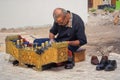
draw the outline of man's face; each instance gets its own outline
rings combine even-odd
[[[55,22],[59,24],[60,25],[65,26],[66,25],[68,21],[66,17],[66,15],[62,14],[61,14],[56,17]]]

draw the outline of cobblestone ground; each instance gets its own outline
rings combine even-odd
[[[90,65],[90,61],[91,57],[90,56],[86,56],[86,60],[82,62],[76,63],[75,67],[73,69],[69,70],[64,69],[64,67],[53,68],[49,70],[45,70],[40,72],[41,71],[36,71],[32,69],[28,68],[19,67],[17,66],[18,67],[13,66],[9,61],[8,63],[8,55],[4,53],[1,52],[0,55],[0,80],[119,80],[120,78],[119,74],[120,72],[120,55],[115,53],[110,53],[109,59],[113,60],[113,59],[117,60],[118,67],[117,68],[115,71],[107,71],[109,72],[102,70],[104,71],[97,71],[95,70],[96,66],[91,64]],[[97,57],[100,59],[101,57],[102,56]]]

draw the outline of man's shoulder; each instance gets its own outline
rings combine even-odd
[[[78,14],[72,13],[73,17],[77,17],[80,18],[80,16]]]
[[[72,13],[73,19],[73,23],[76,23],[83,22],[83,21],[79,15],[74,13]]]
[[[77,20],[82,20],[80,16],[78,14],[72,13],[73,19],[74,21],[74,19]]]

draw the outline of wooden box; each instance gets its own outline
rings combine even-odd
[[[6,52],[13,56],[15,59],[19,61],[19,65],[23,66],[23,65],[27,64],[34,65],[37,70],[42,70],[42,66],[50,63],[58,63],[62,62],[67,61],[68,57],[68,44],[66,42],[62,42],[54,43],[49,47],[41,54],[37,54],[35,48],[34,49],[32,45],[32,47],[22,48],[17,48],[15,42],[14,44],[14,40],[18,40],[19,39],[19,35],[14,35],[16,36],[7,36],[6,39]]]
[[[81,49],[75,52],[74,53],[74,61],[77,62],[84,61],[85,59],[85,53],[86,49]]]

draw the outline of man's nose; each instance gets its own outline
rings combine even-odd
[[[62,22],[62,18],[58,18],[57,17],[56,22]]]

